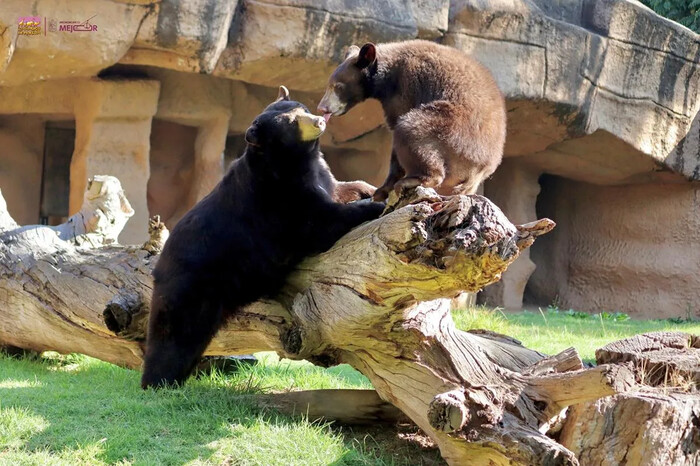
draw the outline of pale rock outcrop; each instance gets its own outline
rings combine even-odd
[[[675,150],[689,130],[698,109],[698,61],[700,57],[700,43],[696,34],[655,14],[637,2],[613,0],[561,1],[555,6],[545,1],[502,2],[503,7],[476,7],[481,3],[468,1],[452,1],[451,22],[444,42],[470,52],[492,69],[506,96],[549,102],[556,105],[552,113],[559,117],[567,132],[560,140],[604,131],[612,134],[652,159],[690,178],[698,179],[697,168],[700,164],[697,148]]]
[[[229,43],[223,54],[214,74],[257,84],[274,87],[284,82],[290,89],[306,91],[318,91],[343,55],[343,50],[348,44],[371,39],[380,42],[413,38],[417,36],[418,29],[410,0],[357,0],[350,2],[331,0],[321,2],[314,0],[255,0],[242,2],[231,28]]]
[[[147,187],[150,174],[149,158],[152,117],[156,113],[160,83],[154,80],[124,81],[108,81],[95,79],[83,84],[76,98],[75,107],[75,119],[76,127],[75,150],[71,161],[70,212],[76,212],[80,209],[88,179],[95,174],[110,173],[124,180],[121,184],[127,193],[134,210],[134,225],[125,227],[120,237],[127,244],[138,242],[143,235],[140,227],[148,222]]]
[[[87,77],[96,75],[99,71],[119,61],[133,45],[141,22],[149,10],[150,6],[108,1],[76,0],[58,2],[51,0],[3,0],[0,6],[0,29],[7,27],[3,37],[9,33],[9,38],[0,40],[0,57],[11,56],[5,70],[0,73],[0,86],[18,86],[29,82],[74,77]],[[97,31],[80,33],[47,32],[43,18],[70,21],[84,21],[95,15],[91,23],[97,24]],[[18,17],[37,16],[42,18],[41,35],[18,35]]]

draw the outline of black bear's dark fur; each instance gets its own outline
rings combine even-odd
[[[318,137],[325,127],[321,117],[312,116],[305,107],[282,94],[279,100],[270,105],[255,120],[245,136],[249,143],[243,156],[234,162],[221,182],[175,225],[154,270],[154,285],[142,382],[142,387],[182,384],[190,374],[214,335],[226,320],[243,306],[263,297],[276,295],[291,270],[305,257],[328,249],[342,236],[357,225],[378,217],[384,208],[382,203],[363,202],[341,205],[332,200],[333,179],[319,149]],[[321,130],[311,141],[301,128],[301,116]]]

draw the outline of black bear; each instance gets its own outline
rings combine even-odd
[[[351,45],[344,61],[331,75],[326,92],[318,106],[327,121],[330,115],[341,115],[358,103],[369,98],[378,99],[382,104],[388,126],[393,132],[393,146],[389,173],[385,182],[375,193],[374,200],[384,200],[392,189],[422,185],[434,188],[441,194],[469,194],[475,192],[480,183],[494,172],[502,158],[506,132],[506,112],[504,99],[492,75],[484,66],[457,49],[422,40],[375,45],[367,42],[361,49]]]
[[[154,283],[142,382],[142,388],[183,383],[190,374],[214,335],[230,316],[243,306],[260,298],[272,296],[279,291],[288,273],[305,257],[328,249],[343,235],[359,224],[377,218],[384,208],[384,204],[367,201],[345,204],[334,202],[335,182],[320,152],[318,139],[325,129],[325,119],[310,113],[305,106],[289,99],[288,91],[281,86],[279,98],[267,107],[252,123],[245,135],[247,146],[243,156],[233,163],[220,183],[177,223],[165,245],[154,271]]]

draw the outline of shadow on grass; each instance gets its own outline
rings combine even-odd
[[[255,393],[276,377],[286,383],[286,377],[301,379],[308,375],[317,376],[315,367],[279,365],[252,367],[226,378],[218,374],[198,380],[192,378],[184,388],[176,390],[142,391],[139,385],[140,373],[80,356],[67,356],[49,359],[16,359],[0,355],[0,462],[5,459],[11,462],[83,464],[129,462],[137,464],[173,464],[200,463],[381,465],[386,464],[440,464],[439,452],[421,449],[418,445],[399,439],[394,428],[389,426],[358,430],[293,419],[257,408],[236,395]],[[352,385],[358,376],[349,368],[337,368],[331,376]]]
[[[327,464],[334,466],[368,464],[374,465],[381,464],[420,466],[443,466],[447,464],[440,454],[438,448],[413,425],[405,425],[398,427],[402,437],[398,435],[396,426],[386,427],[376,426],[368,427],[358,426],[341,428],[344,442],[348,450],[338,459]],[[420,437],[421,441],[417,441],[414,437]]]

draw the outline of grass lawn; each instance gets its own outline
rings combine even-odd
[[[524,346],[549,354],[555,354],[569,347],[575,347],[583,359],[590,362],[595,362],[595,350],[612,341],[619,340],[637,334],[658,331],[680,331],[693,334],[700,334],[700,320],[687,321],[653,320],[634,320],[623,314],[611,314],[605,313],[594,315],[570,310],[564,311],[553,308],[545,308],[532,312],[504,313],[500,311],[481,308],[476,308],[452,313],[457,326],[462,329],[483,328],[515,337],[521,341]]]
[[[274,354],[262,353],[260,364],[244,368],[232,375],[215,374],[198,380],[191,379],[184,389],[143,392],[139,387],[139,373],[79,355],[61,356],[49,353],[39,360],[20,360],[0,355],[0,465],[79,464],[128,464],[325,465],[442,464],[436,451],[423,449],[416,443],[398,439],[392,429],[352,429],[288,418],[254,408],[240,401],[235,395],[254,392],[320,388],[368,388],[371,384],[362,376],[347,365],[324,370],[303,362],[280,361]],[[625,316],[586,317],[579,313],[550,310],[509,314],[481,309],[453,312],[457,325],[462,328],[487,328],[516,337],[529,347],[552,354],[571,346],[576,347],[585,359],[593,359],[594,349],[608,342],[638,333],[659,330],[676,330],[700,334],[700,322],[641,321],[625,320]]]

